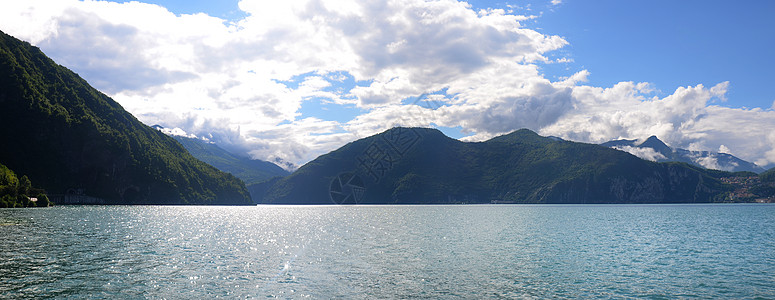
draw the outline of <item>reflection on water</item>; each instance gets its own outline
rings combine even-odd
[[[670,298],[682,297],[721,298],[775,298],[775,205],[640,205],[564,206],[544,205],[477,206],[264,206],[254,207],[66,206],[44,209],[0,209],[0,298],[56,297],[191,298],[237,297],[324,298],[401,298],[405,297],[446,298],[598,298],[621,297]]]

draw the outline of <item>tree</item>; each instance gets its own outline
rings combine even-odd
[[[14,206],[15,201],[12,195],[6,194],[7,195],[2,195],[0,198],[0,208],[4,208],[8,207],[13,208]]]
[[[46,194],[38,194],[37,197],[37,203],[36,203],[38,207],[46,207],[50,205],[50,202]]]
[[[28,195],[30,191],[31,187],[31,182],[27,176],[25,175],[24,175],[20,178],[18,188],[18,194],[23,195]]]

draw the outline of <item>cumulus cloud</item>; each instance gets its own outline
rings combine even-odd
[[[471,135],[464,140],[481,140],[524,127],[574,141],[593,142],[658,135],[673,146],[710,149],[733,148],[738,156],[764,165],[775,162],[775,112],[771,109],[741,109],[718,106],[725,101],[730,83],[724,82],[708,88],[701,85],[681,87],[668,96],[657,98],[648,83],[621,82],[608,88],[584,85],[591,73],[585,69],[553,83],[539,72],[542,64],[571,62],[569,58],[549,59],[546,54],[569,44],[562,37],[522,27],[521,22],[536,18],[496,9],[476,10],[468,3],[449,0],[429,1],[407,0],[377,1],[273,1],[241,0],[238,7],[247,14],[245,18],[231,22],[203,14],[177,15],[157,5],[134,2],[118,3],[101,1],[53,0],[4,1],[0,17],[0,30],[37,45],[58,62],[78,72],[94,86],[110,95],[146,124],[158,124],[210,140],[227,149],[254,157],[274,161],[302,163],[355,139],[382,131],[392,126],[458,126]],[[361,112],[346,122],[302,114],[303,105],[318,100],[337,106],[355,107]],[[437,105],[424,105],[410,100],[424,94]]]
[[[733,154],[732,153],[731,149],[730,149],[726,146],[722,144],[719,147],[718,153]]]
[[[302,1],[268,2],[249,0],[240,1],[239,6],[249,16],[233,23],[205,15],[176,15],[159,6],[135,2],[121,3],[67,0],[32,0],[6,9],[1,25],[12,34],[36,44],[59,62],[77,71],[95,86],[111,95],[144,122],[182,130],[198,136],[212,135],[213,139],[265,159],[280,156],[287,160],[303,162],[343,141],[341,137],[353,137],[373,132],[374,126],[363,124],[364,119],[379,125],[403,115],[407,122],[387,122],[396,125],[428,125],[438,117],[431,116],[421,122],[408,120],[400,102],[407,97],[451,88],[456,93],[487,97],[492,103],[478,103],[466,95],[456,99],[466,106],[456,109],[464,115],[475,115],[475,109],[485,106],[503,123],[519,120],[521,124],[544,124],[556,118],[556,109],[543,109],[542,101],[568,97],[569,91],[533,96],[530,91],[552,89],[545,80],[538,84],[522,83],[536,80],[537,74],[534,62],[549,61],[543,54],[568,44],[563,39],[523,28],[519,22],[532,18],[494,9],[475,11],[468,3],[453,1]],[[303,116],[298,112],[304,100],[325,98],[340,104],[354,104],[368,111],[345,125]],[[514,73],[509,84],[526,86],[498,96],[482,87],[469,92],[470,85],[490,82],[497,73]],[[325,90],[333,84],[324,74],[343,73],[367,84],[336,92]],[[283,82],[305,74],[312,74],[296,87],[290,87]],[[508,112],[521,112],[525,109],[539,108],[544,113],[510,116]],[[470,121],[473,127],[492,132],[481,119]],[[502,125],[497,131],[509,130],[509,125]],[[280,127],[284,135],[273,134]],[[353,131],[340,134],[343,127]]]
[[[629,146],[618,146],[613,148],[626,152],[627,152],[645,160],[656,161],[666,159],[666,157],[652,148],[644,147],[644,148]]]
[[[156,128],[159,130],[163,132],[168,135],[179,136],[181,136],[191,138],[200,138],[195,135],[186,133],[185,131],[180,128],[172,128],[174,129],[159,127],[161,128]],[[204,141],[207,138],[203,138]]]
[[[723,168],[719,165],[718,160],[716,157],[710,156],[704,156],[706,157],[701,157],[693,158],[693,161],[698,164],[706,168],[711,169],[719,170],[723,170]]]
[[[616,138],[635,138],[653,135],[658,135],[667,143],[679,148],[694,150],[720,149],[726,152],[730,151],[728,144],[739,150],[734,154],[742,158],[753,161],[760,165],[765,165],[775,162],[762,156],[775,145],[764,138],[763,134],[775,131],[775,112],[771,110],[734,108],[711,105],[712,99],[724,98],[730,83],[724,82],[709,88],[699,85],[692,87],[680,87],[672,94],[663,98],[646,97],[647,86],[624,82],[607,89],[585,86],[573,87],[574,105],[576,109],[557,122],[541,129],[542,133],[554,135],[572,139],[599,143]],[[709,160],[705,165],[713,165]]]

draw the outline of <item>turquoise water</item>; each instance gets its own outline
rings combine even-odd
[[[253,207],[65,206],[46,209],[1,209],[0,219],[0,298],[258,298],[555,298],[636,298],[659,299],[690,298],[775,298],[775,205],[612,205],[592,206],[520,205],[469,206],[263,206]]]

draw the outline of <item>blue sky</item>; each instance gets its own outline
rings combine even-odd
[[[401,0],[379,1],[330,0],[263,1],[259,0],[193,1],[144,0],[132,2],[61,0],[1,1],[0,30],[36,45],[57,62],[73,70],[148,125],[159,124],[181,134],[205,138],[239,154],[261,159],[301,164],[356,139],[397,126],[435,127],[452,137],[467,141],[481,141],[522,128],[575,141],[597,143],[615,139],[643,139],[654,134],[670,145],[693,150],[723,151],[764,166],[775,166],[775,89],[770,88],[775,60],[770,54],[775,44],[775,1],[690,1],[538,0],[522,1],[471,1],[470,5],[452,0]]]
[[[547,34],[560,35],[570,44],[553,55],[572,59],[569,63],[542,65],[541,69],[547,78],[556,80],[585,69],[591,72],[588,83],[595,86],[611,86],[621,81],[652,82],[656,97],[670,95],[677,87],[700,84],[710,86],[726,81],[731,82],[724,105],[729,107],[768,108],[775,106],[775,89],[771,88],[772,76],[768,76],[775,68],[775,60],[767,56],[775,47],[775,1],[754,1],[743,4],[726,1],[634,1],[603,0],[589,1],[566,0],[555,5],[548,1],[467,1],[476,9],[496,8],[514,11],[519,14],[539,16],[523,25]],[[156,0],[147,2],[161,5],[177,14],[203,13],[233,21],[243,18],[246,14],[238,9],[238,1],[173,1]],[[345,122],[364,112],[352,106],[346,107],[327,105],[325,100],[314,99],[305,103],[300,111],[304,115]],[[437,126],[445,134],[457,138],[465,137],[460,127]],[[348,82],[343,86],[352,87],[354,83]]]
[[[590,70],[589,84],[597,86],[609,86],[622,81],[650,82],[664,95],[672,93],[679,86],[702,84],[709,86],[725,81],[731,81],[725,106],[770,108],[775,100],[775,89],[771,88],[772,73],[775,68],[775,59],[769,57],[775,47],[775,1],[748,1],[744,3],[729,1],[637,1],[603,0],[587,1],[565,0],[556,6],[548,1],[467,1],[476,9],[496,8],[513,10],[521,14],[540,16],[524,25],[545,33],[563,36],[570,44],[559,52],[574,61],[568,64],[543,66],[543,71],[551,78],[563,77],[584,69]],[[243,18],[246,14],[238,9],[238,0],[206,1],[149,0],[144,2],[158,4],[177,14],[203,13],[233,21]]]
[[[768,57],[775,45],[775,17],[775,1],[629,1],[597,0],[593,1],[567,1],[551,12],[546,13],[535,23],[545,31],[565,37],[570,44],[566,50],[575,61],[571,68],[591,70],[590,85],[609,86],[620,81],[650,82],[665,93],[670,93],[677,87],[701,83],[707,86],[730,80],[727,105],[734,107],[771,107],[775,98],[775,90],[768,87],[773,78],[769,75],[775,68],[775,59]]]

